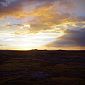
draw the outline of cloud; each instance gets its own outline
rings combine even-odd
[[[85,1],[83,0],[79,1],[81,0],[74,0],[76,1],[72,0],[42,0],[44,1],[40,0],[0,0],[0,17],[7,16],[12,16],[16,17],[15,16],[19,18],[20,16],[20,18],[34,16],[38,16],[38,18],[40,18],[43,22],[44,20],[43,21],[44,17],[46,19],[50,19],[50,21],[54,19],[55,18],[57,18],[56,20],[59,18],[57,17],[61,17],[61,18],[65,17],[72,18],[76,16],[76,17],[79,16],[77,17],[83,16],[84,18],[85,13],[85,9],[84,11],[85,6],[84,5]],[[55,17],[52,17],[53,16]]]
[[[82,30],[77,31],[73,31],[69,30],[68,32],[68,36],[65,35],[63,38],[65,39],[64,41],[66,42],[65,40],[68,40],[67,41],[67,45],[68,44],[72,45],[71,44],[77,45],[80,46],[85,46],[85,42],[84,38],[85,34],[85,28],[80,29]],[[61,42],[62,42],[62,41],[61,40]],[[69,43],[69,41],[70,41],[70,42]],[[74,43],[72,43],[72,42],[73,42]]]
[[[70,49],[68,48],[75,49],[85,49],[85,42],[84,38],[85,34],[85,28],[82,29],[78,31],[74,30],[69,30],[65,33],[66,34],[61,37],[57,39],[57,40],[52,43],[48,44],[47,47],[51,47],[49,48],[53,47],[57,49],[58,48],[64,49],[62,48],[66,49]]]
[[[21,0],[3,0],[1,1],[0,2],[0,17],[13,16],[14,16],[14,17],[19,15],[22,11],[22,2],[19,1]]]
[[[46,48],[53,49],[85,49],[85,42],[84,38],[85,34],[85,22],[83,21],[77,21],[75,22],[64,22],[60,24],[56,25],[55,26],[56,29],[60,29],[63,30],[64,34],[64,35],[60,37],[55,39],[55,41],[47,44],[46,47]]]
[[[42,30],[46,31],[47,30],[51,30],[55,28],[56,29],[56,33],[60,28],[65,33],[62,37],[57,39],[57,41],[55,37],[55,42],[50,46],[53,46],[54,44],[55,47],[60,46],[64,47],[76,46],[85,46],[84,35],[85,37],[85,9],[84,11],[85,5],[85,0],[0,0],[0,31],[4,29],[4,31],[8,33],[9,32],[13,32],[17,31],[18,33],[23,32],[21,33],[25,33],[24,31],[25,28],[23,28],[23,31],[21,28],[26,24],[30,25],[30,32],[34,33],[38,33],[42,31]],[[29,29],[25,30],[25,31],[29,31],[27,30]],[[2,26],[3,25],[5,26]]]

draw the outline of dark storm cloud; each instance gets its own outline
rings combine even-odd
[[[76,44],[77,45],[81,46],[85,46],[85,38],[84,40],[85,36],[85,28],[80,29],[82,30],[76,31],[71,31],[70,30],[69,35],[68,39],[70,40],[73,40]]]
[[[57,41],[52,44],[57,47],[57,46],[68,47],[69,45],[69,47],[73,46],[71,47],[76,46],[85,46],[85,28],[82,28],[82,29],[78,31],[74,30],[67,30],[66,34],[63,36]]]

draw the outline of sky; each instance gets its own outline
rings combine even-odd
[[[85,0],[0,0],[0,49],[3,50],[23,50],[40,49],[55,50],[59,49],[72,50],[85,50]]]

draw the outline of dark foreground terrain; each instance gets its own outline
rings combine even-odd
[[[29,51],[0,51],[0,85],[85,85],[85,55],[85,51],[66,51],[60,50],[56,51],[38,50],[33,50]]]

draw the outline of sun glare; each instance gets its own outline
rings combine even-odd
[[[51,26],[49,26],[49,29],[37,31],[39,32],[35,33],[29,30],[32,29],[33,30],[31,25],[29,24],[24,24],[19,27],[21,28],[17,28],[17,30],[12,32],[12,31],[1,32],[1,35],[0,36],[2,37],[3,45],[8,46],[6,47],[10,50],[11,47],[11,50],[26,50],[37,49],[41,47],[46,46],[46,45],[55,41],[59,39],[58,38],[64,35],[65,34],[63,29],[58,27],[57,25]]]
[[[51,31],[48,32],[44,31],[46,32],[42,31],[41,32],[34,34],[30,34],[18,35],[14,37],[12,37],[12,41],[11,39],[9,43],[8,42],[9,46],[14,47],[13,49],[18,50],[26,50],[37,49],[41,47],[42,46],[47,45],[47,44],[52,42],[55,41],[55,40],[65,34],[64,33],[63,31],[58,32],[60,31],[57,32],[59,33],[55,32],[49,32]]]
[[[37,49],[44,46],[57,40],[57,39],[65,34],[63,29],[59,28],[56,27],[58,26],[53,26],[46,30],[42,30],[37,32],[37,33],[30,32],[31,27],[32,28],[30,24],[23,24],[25,25],[21,26],[21,28],[14,32],[11,32],[1,33],[2,41],[3,41],[3,45],[8,46],[6,47],[10,50],[11,47],[11,50],[26,50]]]

